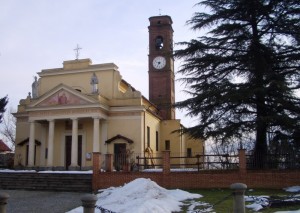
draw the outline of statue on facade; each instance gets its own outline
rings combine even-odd
[[[92,87],[92,93],[95,94],[93,93],[98,93],[98,79],[95,73],[94,72],[91,78],[90,83]]]
[[[36,75],[34,78],[34,82],[32,84],[32,98],[37,98],[38,96],[38,85],[39,85]]]

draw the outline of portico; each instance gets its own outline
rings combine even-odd
[[[86,141],[91,139],[86,137],[87,134],[90,134],[88,128],[92,125],[92,151],[95,152],[101,152],[104,147],[105,141],[107,136],[106,117],[99,109],[95,110],[89,109],[91,110],[82,109],[70,110],[64,109],[65,115],[60,112],[62,110],[40,111],[34,111],[30,112],[29,122],[30,124],[29,132],[30,132],[29,138],[28,159],[28,167],[43,167],[47,169],[61,169],[66,168],[69,170],[78,170],[87,167],[88,153],[84,144],[86,145]],[[36,129],[40,129],[38,131],[43,132],[45,140],[42,143],[41,147],[45,147],[46,148],[38,150],[41,157],[45,156],[47,160],[43,163],[36,163],[34,160],[37,154],[35,151]],[[66,141],[66,136],[71,137],[71,150],[67,150]],[[67,152],[70,151],[71,160],[70,165],[67,165]],[[80,148],[78,148],[79,143],[78,139],[81,135]],[[61,149],[60,155],[56,154],[58,149]],[[94,111],[94,114],[89,112]],[[47,116],[43,115],[47,114]],[[81,153],[77,152],[81,151]]]

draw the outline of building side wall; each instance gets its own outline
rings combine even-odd
[[[15,137],[16,144],[15,148],[14,165],[22,166],[21,165],[25,166],[26,150],[25,145],[23,146],[18,145],[18,143],[24,140],[28,137],[29,129],[29,124],[26,122],[18,122],[17,120],[16,127],[16,139]]]
[[[107,145],[107,153],[109,153],[113,154],[114,152],[114,144],[119,143],[125,143],[126,145],[126,149],[128,149],[136,153],[141,153],[142,148],[141,143],[142,145],[142,137],[143,131],[141,123],[142,123],[143,117],[142,113],[140,113],[133,116],[129,116],[129,115],[110,117],[107,122],[108,126],[108,139],[112,138],[118,135],[124,136],[125,137],[133,141],[133,144],[128,144],[125,140],[121,139],[116,140]]]
[[[159,136],[161,135],[160,128],[160,119],[157,117],[146,111],[145,114],[145,124],[144,129],[145,135],[144,133],[145,149],[145,155],[153,154],[153,156],[156,156],[161,151],[160,148],[159,143],[160,145],[160,138]],[[158,143],[157,145],[156,138],[156,131],[158,135]],[[147,131],[149,130],[149,143],[148,140],[148,135]]]
[[[179,130],[180,128],[180,121],[178,120],[163,120],[160,125],[161,133],[161,151],[166,150],[166,141],[170,141],[170,147],[169,151],[170,151],[173,153],[181,153],[183,150],[183,142],[182,138],[179,133],[173,131]]]
[[[192,152],[192,156],[194,156],[196,154],[204,154],[204,141],[200,139],[196,139],[190,138],[187,134],[185,137],[186,144],[186,148],[191,148]]]

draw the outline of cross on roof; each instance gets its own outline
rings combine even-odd
[[[74,48],[76,59],[77,61],[79,57],[79,53],[82,48],[80,47],[79,47],[78,43],[75,49]]]

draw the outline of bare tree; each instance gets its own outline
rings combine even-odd
[[[15,142],[16,124],[16,119],[12,114],[15,110],[11,108],[7,110],[6,111],[3,115],[3,117],[2,121],[0,125],[0,134],[2,135],[2,139],[13,151],[15,147]]]
[[[241,149],[245,149],[248,153],[252,150],[255,145],[255,135],[251,134],[245,134],[239,139],[228,141],[221,137],[217,138],[215,138],[215,140],[209,142],[209,149],[207,154],[212,155],[216,155],[214,156],[210,156],[208,160],[211,162],[217,162],[219,163],[209,165],[212,167],[218,168],[235,168],[234,164],[238,164],[238,158],[233,156],[238,156],[238,150]]]

